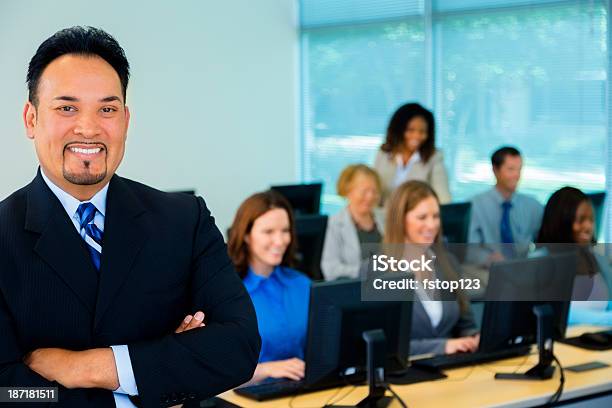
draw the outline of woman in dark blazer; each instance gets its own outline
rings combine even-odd
[[[415,278],[421,282],[425,279],[458,280],[460,276],[460,265],[441,245],[440,207],[436,193],[428,184],[418,181],[408,181],[397,188],[389,200],[385,225],[384,247],[400,247],[404,253],[418,251],[436,259],[434,272],[417,272]],[[477,349],[479,341],[478,329],[474,321],[469,302],[462,292],[449,293],[427,290],[416,290],[412,321],[411,342],[411,354],[433,353],[438,354],[450,354],[458,352],[472,352]]]

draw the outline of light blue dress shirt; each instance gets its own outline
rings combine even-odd
[[[514,193],[510,199],[511,207],[509,211],[509,222],[514,244],[502,244],[501,225],[503,210],[502,205],[506,200],[494,186],[492,189],[477,195],[472,199],[471,216],[468,238],[468,244],[481,244],[480,248],[472,245],[468,248],[467,258],[471,263],[480,264],[486,264],[491,253],[498,252],[506,256],[511,251],[515,256],[526,255],[529,248],[529,244],[535,241],[540,228],[543,212],[543,206],[533,197],[519,193]]]
[[[262,343],[259,362],[277,361],[296,357],[302,359],[304,358],[305,339],[307,330],[308,312],[311,280],[298,271],[282,266],[276,266],[268,278],[254,274],[250,267],[243,282],[254,304]]]
[[[115,345],[110,347],[113,352],[119,379],[119,388],[114,391],[114,399],[117,407],[122,408],[126,407],[133,408],[135,407],[129,399],[127,395],[138,395],[138,391],[135,379],[127,345]],[[57,186],[47,177],[41,168],[41,174],[44,181],[61,203],[74,225],[80,236],[80,222],[77,210],[81,202]],[[103,233],[108,184],[89,200],[98,210],[93,221]]]
[[[490,244],[502,242],[500,226],[503,212],[502,205],[506,200],[494,186],[492,189],[477,195],[472,200],[471,218],[468,242],[473,243]],[[543,207],[534,197],[516,192],[510,199],[512,206],[510,210],[510,225],[514,242],[520,244],[526,244],[534,242],[540,228],[543,212]]]

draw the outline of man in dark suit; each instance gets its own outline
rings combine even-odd
[[[130,67],[123,51],[114,38],[99,29],[75,27],[55,33],[39,47],[28,68],[29,97],[23,115],[28,137],[33,140],[41,167],[33,181],[0,203],[0,387],[59,387],[59,406],[166,406],[210,397],[251,379],[261,347],[253,305],[226,253],[226,246],[203,200],[183,194],[168,194],[115,175],[123,156],[130,114],[125,102]]]

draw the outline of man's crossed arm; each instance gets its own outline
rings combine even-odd
[[[43,348],[37,349],[25,356],[24,363],[32,370],[48,380],[57,382],[67,388],[99,388],[113,391],[118,389],[120,385],[113,350],[109,347],[75,351],[58,348]],[[192,316],[188,314],[175,331],[175,334],[205,326],[203,312],[199,311]]]

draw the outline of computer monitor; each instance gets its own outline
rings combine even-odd
[[[440,213],[444,243],[450,244],[447,249],[461,262],[465,260],[467,253],[467,245],[452,245],[455,244],[463,244],[467,243],[471,214],[471,202],[459,202],[457,203],[445,204],[440,206]]]
[[[383,330],[385,336],[384,359],[385,378],[392,384],[406,384],[441,379],[447,377],[437,370],[423,369],[408,366],[413,299],[409,292],[401,301],[361,301],[361,294],[363,282],[357,279],[346,279],[327,282],[316,282],[311,284],[308,329],[305,352],[305,378],[299,382],[285,380],[271,379],[264,381],[260,384],[238,388],[234,392],[252,399],[263,400],[304,392],[308,392],[342,385],[362,383],[366,380],[367,352],[363,333],[372,330]],[[402,279],[406,275],[397,273],[397,280]]]
[[[362,337],[363,331],[383,329],[386,339],[386,371],[397,371],[406,368],[410,349],[410,331],[412,315],[412,302],[407,295],[407,301],[361,301],[361,281],[352,279],[337,281],[313,283],[311,291],[308,334],[305,357],[306,363],[305,379],[313,388],[323,388],[365,380],[366,344]]]
[[[443,236],[447,243],[467,243],[471,214],[471,202],[459,202],[455,203],[445,204],[440,206],[440,212]]]
[[[311,183],[309,184],[283,185],[271,186],[271,189],[276,191],[283,195],[290,203],[296,215],[299,214],[320,214],[320,201],[322,189],[322,183]]]
[[[564,253],[532,258],[507,261],[493,264],[490,273],[482,324],[482,328],[479,351],[491,351],[514,347],[521,347],[535,343],[537,334],[536,317],[532,311],[533,306],[546,303],[552,306],[554,313],[554,339],[562,339],[565,335],[569,308],[576,271],[577,259],[575,253]]]
[[[595,218],[595,238],[600,233],[601,229],[602,222],[604,214],[604,207],[606,195],[605,190],[600,192],[586,193],[587,197],[590,199],[593,206]]]
[[[320,266],[327,224],[328,218],[326,215],[295,215],[295,226],[297,242],[296,269],[306,274],[315,281],[323,279]]]

